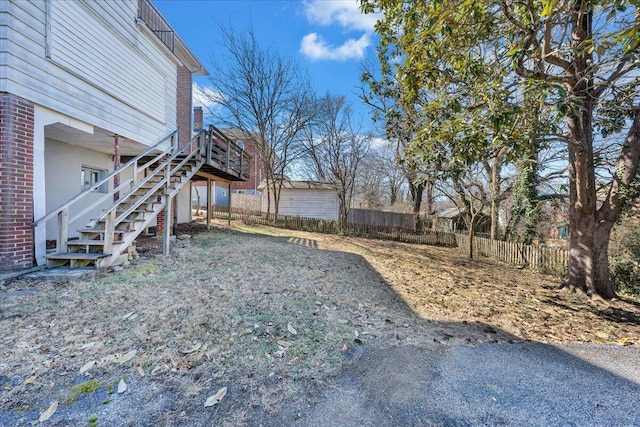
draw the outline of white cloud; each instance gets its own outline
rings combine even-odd
[[[219,92],[212,88],[207,86],[201,86],[194,82],[192,85],[192,96],[193,104],[194,108],[199,106],[206,110],[211,111],[219,107],[219,103],[222,99],[223,95]]]
[[[320,60],[338,60],[343,61],[351,59],[360,59],[364,57],[365,49],[371,44],[369,34],[364,34],[358,39],[349,39],[339,46],[335,47],[328,45],[322,37],[315,33],[311,33],[304,36],[301,42],[300,52],[311,59]]]
[[[381,18],[380,14],[364,14],[360,12],[358,0],[309,0],[304,3],[306,19],[309,23],[324,26],[338,26],[350,32],[355,31],[364,33],[360,38],[350,38],[338,46],[331,46],[317,33],[313,32],[304,36],[301,42],[300,49],[301,53],[311,59],[318,60],[341,60],[360,59],[364,57],[366,48],[371,45],[371,37],[376,21]]]
[[[364,14],[360,12],[358,0],[334,0],[330,1],[324,0],[310,0],[305,3],[305,13],[308,21],[319,25],[326,26],[337,24],[346,29],[370,32],[373,31],[376,21],[380,18],[380,14]]]

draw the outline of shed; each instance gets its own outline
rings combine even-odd
[[[331,220],[338,220],[339,205],[337,190],[337,186],[334,182],[318,181],[297,181],[285,180],[281,190],[279,208],[279,214]],[[268,201],[266,181],[262,181],[258,187],[262,192],[262,197],[261,204],[263,212],[267,212]],[[274,212],[273,194],[271,200],[270,213]]]

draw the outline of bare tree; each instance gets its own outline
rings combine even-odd
[[[378,159],[378,166],[383,176],[383,181],[387,188],[389,197],[389,205],[394,207],[401,193],[401,189],[405,179],[405,175],[397,160],[396,148],[392,144],[388,144],[376,150],[376,155]]]
[[[422,229],[422,222],[420,214],[425,190],[427,190],[426,204],[428,215],[433,212],[433,190],[435,182],[432,171],[433,167],[430,163],[419,164],[414,157],[410,159],[406,156],[406,151],[414,139],[419,128],[418,113],[411,108],[399,102],[400,96],[398,82],[393,74],[388,61],[384,60],[385,50],[379,46],[378,55],[381,62],[381,75],[376,74],[374,65],[370,62],[364,65],[361,79],[363,83],[360,96],[363,102],[371,108],[372,120],[376,123],[383,126],[386,138],[395,144],[395,160],[403,172],[409,188],[414,218],[414,227],[417,231]]]
[[[357,178],[357,188],[356,190],[360,206],[369,209],[380,209],[386,207],[393,207],[396,203],[402,199],[402,188],[405,181],[405,177],[403,172],[396,160],[396,152],[395,147],[391,144],[385,144],[384,146],[372,147],[367,156],[362,160],[360,171]]]
[[[477,162],[468,168],[458,169],[448,174],[449,179],[442,182],[440,188],[441,193],[454,203],[458,209],[467,227],[469,238],[468,256],[471,260],[474,254],[473,249],[474,238],[479,220],[481,219],[486,206],[490,204],[491,200],[491,196],[486,190],[488,181],[482,172],[486,172],[481,162]]]
[[[355,205],[360,208],[369,209],[382,209],[385,204],[384,175],[380,167],[381,160],[377,152],[372,150],[369,154],[362,159],[359,172],[356,179],[355,201]]]
[[[214,69],[210,81],[217,91],[209,95],[221,108],[212,111],[212,115],[227,126],[235,127],[257,139],[256,150],[262,162],[268,191],[268,204],[267,211],[271,213],[271,197],[274,203],[274,219],[277,218],[281,189],[287,174],[292,166],[301,155],[304,147],[301,143],[302,131],[309,123],[313,115],[311,90],[308,77],[301,66],[292,59],[281,56],[278,51],[271,48],[264,49],[258,45],[253,30],[249,29],[240,33],[231,29],[221,28],[222,42],[221,58],[213,58]]]
[[[338,187],[339,211],[339,218],[342,225],[346,224],[348,213],[350,209],[355,189],[357,175],[362,161],[369,151],[372,135],[362,135],[360,128],[355,125],[351,108],[346,104],[344,96],[335,96],[328,94],[316,102],[317,114],[314,124],[306,129],[306,148],[307,170],[311,172],[311,177],[321,180],[335,182]]]

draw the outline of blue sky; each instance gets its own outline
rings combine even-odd
[[[307,68],[316,92],[320,95],[328,93],[347,96],[356,112],[363,116],[365,128],[371,128],[368,110],[359,100],[357,96],[362,64],[368,58],[375,60],[375,47],[378,40],[372,28],[377,17],[358,13],[358,0],[262,0],[244,1],[222,0],[153,0],[156,6],[209,71],[213,70],[212,62],[216,51],[220,46],[219,25],[232,26],[240,31],[252,26],[261,47],[274,47],[284,56],[294,57]],[[194,80],[198,87],[204,88],[210,85],[207,77],[196,76]]]

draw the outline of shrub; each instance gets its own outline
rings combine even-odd
[[[619,224],[617,224],[612,234],[609,253],[610,259],[610,273],[613,284],[618,293],[630,295],[636,297],[640,297],[640,219],[636,217],[632,217],[628,216],[623,218]]]

